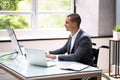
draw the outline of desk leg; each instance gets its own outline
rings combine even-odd
[[[110,75],[111,71],[111,40],[109,40],[109,49],[110,47],[109,52],[109,77],[111,74]]]
[[[119,74],[119,41],[116,41],[115,46],[116,47],[115,54],[116,54],[115,57],[116,58],[115,63],[115,77],[116,79]]]
[[[117,49],[117,42],[115,42],[115,49],[116,47],[115,51],[116,55],[115,53],[115,78],[117,75],[117,68],[118,63],[117,59],[118,61],[117,56],[118,56]]]
[[[119,52],[120,54],[119,49],[119,44],[120,42],[117,42],[117,48],[118,58],[117,62],[118,60],[118,65],[117,66],[118,70],[117,74],[118,72],[118,75],[120,75],[119,72]]]
[[[103,80],[101,79],[102,75],[103,74],[95,73],[97,74],[93,74],[90,78],[90,74],[88,78],[87,79],[87,75],[84,79],[83,77],[82,80]]]

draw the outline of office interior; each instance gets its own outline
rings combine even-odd
[[[95,47],[97,48],[102,45],[106,45],[109,46],[109,41],[112,37],[113,39],[113,35],[112,31],[116,24],[119,25],[120,23],[120,17],[119,13],[120,11],[119,7],[120,1],[118,0],[76,0],[76,13],[80,14],[83,22],[82,22],[81,26],[86,26],[85,28],[83,27],[83,30],[86,30],[86,32],[92,34],[91,38],[92,42],[98,44]],[[47,51],[56,49],[62,46],[63,46],[67,39],[68,38],[52,38],[44,39],[38,38],[36,39],[20,39],[19,42],[21,44],[28,48],[41,49],[45,50]],[[109,49],[100,49],[100,51],[98,61],[98,67],[102,69],[104,73],[108,73],[109,69]],[[11,51],[12,49],[10,40],[5,40],[1,39],[0,42],[0,50],[1,52]],[[94,31],[89,31],[92,29],[94,29]],[[87,31],[86,29],[87,27]]]

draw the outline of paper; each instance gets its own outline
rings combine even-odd
[[[89,65],[83,65],[75,64],[71,64],[71,65],[60,68],[60,69],[67,70],[82,70],[89,67]]]

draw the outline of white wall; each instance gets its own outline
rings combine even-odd
[[[82,19],[81,26],[84,30],[85,31],[91,35],[92,36],[110,36],[112,35],[112,31],[115,24],[115,0],[76,0],[76,11],[79,15],[80,13],[80,15]]]
[[[86,31],[88,33],[93,36],[98,36],[98,25],[99,11],[99,0],[76,0],[76,4],[77,8],[76,6],[76,12],[80,15],[82,20],[81,25],[80,27]],[[94,27],[94,32],[93,30]]]
[[[116,25],[120,25],[120,0],[116,0]]]

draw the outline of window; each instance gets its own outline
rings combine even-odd
[[[28,36],[34,35],[34,37],[42,37],[46,38],[53,37],[51,38],[57,37],[61,37],[59,38],[65,37],[66,32],[64,26],[64,22],[67,14],[68,15],[69,13],[73,13],[74,9],[74,1],[72,0],[0,0],[0,34],[3,36],[5,36],[7,33],[5,29],[6,26],[10,26],[15,29],[17,35],[26,36],[30,35]]]

